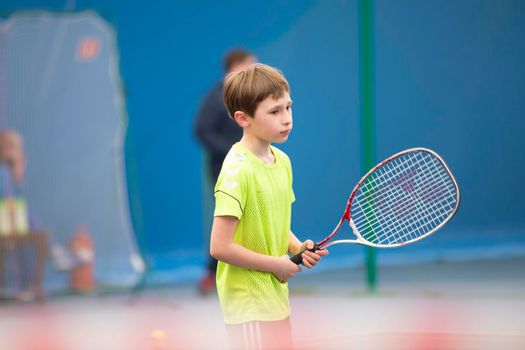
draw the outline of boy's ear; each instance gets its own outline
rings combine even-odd
[[[245,128],[249,126],[250,124],[250,120],[248,116],[245,112],[241,111],[236,111],[234,114],[234,119],[241,128]]]

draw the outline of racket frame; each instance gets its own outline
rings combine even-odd
[[[427,148],[417,147],[399,152],[387,158],[368,171],[360,180],[354,188],[350,195],[343,215],[335,229],[324,239],[316,244],[321,248],[326,248],[333,245],[340,244],[360,244],[378,248],[394,248],[410,244],[418,241],[434,233],[443,227],[455,214],[459,208],[460,198],[460,191],[456,180],[443,158],[433,151]],[[351,210],[352,202],[358,190],[366,179],[379,168],[399,157],[412,152],[425,152],[431,154],[439,160],[447,172],[455,188],[457,196],[456,204],[454,208],[450,213],[446,219],[433,229],[426,233],[420,236],[405,242],[385,245],[372,243],[364,239],[355,225],[351,216]],[[337,232],[340,228],[345,220],[348,220],[353,232],[357,239],[348,239],[338,240],[327,243]]]

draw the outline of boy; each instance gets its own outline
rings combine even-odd
[[[292,116],[289,84],[280,71],[262,64],[255,64],[243,70],[229,74],[224,81],[224,99],[229,114],[244,131],[240,142],[234,144],[225,159],[215,189],[216,203],[210,248],[211,255],[219,260],[217,275],[217,289],[230,341],[235,348],[287,349],[292,347],[290,323],[289,318],[290,312],[287,281],[302,269],[291,261],[287,254],[294,254],[314,247],[312,241],[300,242],[290,230],[291,205],[295,198],[293,193],[291,164],[286,154],[271,145],[272,142],[283,143],[287,140],[292,128]],[[309,269],[329,252],[325,250],[318,250],[314,252],[304,251],[302,264]]]

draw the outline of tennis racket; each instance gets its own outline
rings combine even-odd
[[[393,248],[413,243],[431,235],[444,226],[456,213],[460,200],[460,192],[456,180],[446,164],[438,154],[431,150],[423,148],[413,148],[398,153],[386,159],[374,167],[360,180],[351,193],[342,217],[333,231],[324,239],[314,245],[313,251],[325,248],[332,245],[345,243],[360,244],[378,248]],[[342,226],[347,219],[356,239],[345,239],[330,241]],[[290,258],[294,263],[300,264],[302,260],[301,252]]]

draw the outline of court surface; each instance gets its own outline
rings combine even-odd
[[[297,349],[448,349],[525,349],[525,257],[505,260],[487,260],[456,263],[436,263],[418,266],[402,265],[379,269],[379,287],[377,293],[370,295],[364,291],[364,270],[357,268],[334,271],[321,274],[311,271],[303,274],[290,283],[294,338]],[[224,349],[227,343],[218,302],[215,296],[201,297],[195,291],[193,284],[151,288],[134,296],[124,293],[84,296],[55,297],[42,304],[22,304],[4,303],[0,305],[0,330],[1,348],[8,350],[77,350]]]

